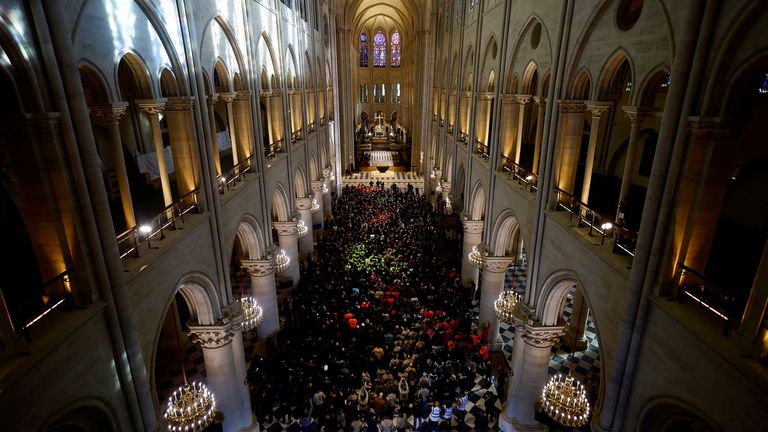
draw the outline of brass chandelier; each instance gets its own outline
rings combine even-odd
[[[517,309],[520,299],[520,295],[511,290],[506,290],[501,292],[499,296],[494,303],[494,312],[498,320],[508,324],[512,324],[517,311]]]
[[[216,410],[216,404],[214,396],[203,383],[192,382],[192,384],[187,383],[185,377],[185,383],[171,395],[168,401],[168,405],[164,416],[168,423],[169,430],[175,432],[201,431],[211,424]]]
[[[481,250],[480,245],[474,245],[468,255],[468,260],[471,265],[479,269],[484,269],[484,261],[485,254],[483,250]]]
[[[582,316],[584,305],[582,304],[578,317],[578,323],[572,348],[569,370],[566,377],[559,373],[551,378],[542,390],[541,403],[546,414],[562,425],[570,427],[580,427],[587,423],[591,410],[589,401],[583,385],[573,377],[574,356],[578,338],[581,332]]]
[[[275,258],[275,269],[276,273],[282,273],[287,269],[290,264],[290,259],[284,250],[280,249],[278,253]]]
[[[243,331],[249,331],[259,326],[263,320],[263,310],[254,297],[246,296],[240,299],[241,306],[243,310],[243,323],[242,325]]]

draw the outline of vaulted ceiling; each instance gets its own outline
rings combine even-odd
[[[339,22],[349,23],[353,33],[358,33],[366,28],[385,27],[391,26],[399,29],[404,36],[414,35],[423,21],[430,1],[426,0],[344,0],[339,10]]]

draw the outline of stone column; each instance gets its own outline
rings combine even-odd
[[[318,231],[323,229],[324,217],[324,213],[323,190],[323,182],[320,180],[310,182],[314,197],[314,201],[318,206],[318,210],[312,212],[312,219],[313,225],[319,225],[320,227]]]
[[[135,100],[135,103],[148,115],[152,130],[153,138],[158,165],[165,207],[172,205],[173,201],[164,154],[164,149],[158,115],[164,110],[166,99],[160,99],[156,100]]]
[[[294,287],[297,285],[300,279],[299,256],[297,221],[278,221],[273,223],[274,228],[277,230],[279,247],[284,251],[290,260],[289,266],[282,274],[291,279]]]
[[[225,102],[230,140],[231,144],[231,150],[233,161],[233,165],[237,165],[239,162],[237,147],[238,148],[234,109],[233,105],[236,95],[235,93],[222,93],[218,96]]]
[[[544,119],[546,108],[546,98],[538,96],[533,98],[538,105],[537,116],[537,127],[535,141],[534,154],[532,170],[533,174],[538,175],[539,169],[539,164],[543,137]]]
[[[508,386],[507,399],[502,414],[499,419],[499,429],[505,432],[522,431],[546,431],[546,427],[535,420],[535,408],[548,377],[548,369],[551,356],[551,348],[554,343],[563,332],[563,327],[543,327],[530,325],[519,320],[515,324],[515,331],[513,351],[512,372]]]
[[[113,155],[115,168],[118,179],[122,206],[127,229],[130,229],[136,226],[136,223],[126,166],[122,147],[122,143],[119,126],[119,121],[127,112],[128,102],[120,102],[119,103],[104,105],[91,108],[91,112],[94,117],[105,122],[109,130],[110,138],[110,143]]]
[[[311,209],[312,203],[312,199],[307,197],[296,198],[296,207],[299,218],[305,225],[307,229],[307,232],[300,236],[298,240],[299,244],[299,250],[302,260],[306,260],[306,255],[311,255],[313,251],[313,226]]]
[[[573,305],[570,319],[567,325],[565,334],[562,339],[562,346],[566,348],[572,348],[574,341],[576,341],[576,349],[582,350],[586,348],[588,342],[585,336],[586,324],[588,313],[588,309],[584,300],[583,289],[578,286],[574,289],[573,300]]]
[[[240,327],[242,316],[235,317],[230,317],[227,322],[220,321],[211,326],[189,326],[189,333],[194,343],[198,343],[202,346],[206,375],[207,385],[216,398],[217,408],[223,415],[223,431],[237,432],[243,430],[253,430],[249,391],[245,373],[245,361],[242,349],[242,334]],[[237,310],[232,308],[233,313]],[[236,338],[238,342],[233,343]]]
[[[260,339],[267,338],[277,333],[280,327],[279,321],[277,297],[275,279],[275,267],[274,256],[268,259],[258,260],[241,259],[241,263],[243,268],[249,273],[251,282],[251,295],[255,298],[262,309],[263,313],[263,320],[257,329],[257,334]]]
[[[328,218],[332,216],[332,198],[330,194],[331,180],[330,181],[331,173],[331,167],[322,168],[323,178],[322,201],[323,217]]]
[[[217,177],[222,175],[221,170],[221,165],[216,133],[215,106],[218,100],[218,94],[212,94],[208,95],[208,110],[210,127],[212,151]]]
[[[235,114],[236,128],[236,132],[238,136],[238,161],[242,162],[249,158],[253,153],[252,136],[253,138],[253,119],[251,105],[251,91],[247,90],[236,92],[235,99],[233,103]]]
[[[507,158],[511,161],[514,161],[516,137],[518,121],[517,121],[519,105],[515,103],[515,95],[506,94],[502,96],[501,125],[501,137],[500,141],[501,151],[501,155]],[[502,164],[506,162],[502,160]]]
[[[192,117],[194,101],[193,97],[169,97],[166,103],[165,109],[168,126],[169,139],[172,144],[172,150],[175,168],[176,185],[180,196],[185,196],[197,187],[198,180],[199,164],[195,155],[196,141],[194,122]]]
[[[461,279],[462,285],[467,286],[472,282],[477,286],[479,273],[477,268],[470,264],[468,256],[474,246],[478,245],[482,242],[483,226],[484,222],[481,220],[463,220],[464,233],[463,238],[462,258]]]
[[[443,181],[441,186],[442,190],[442,197],[443,201],[447,203],[450,200],[451,183],[447,181]]]
[[[494,303],[504,288],[505,273],[509,265],[516,260],[512,257],[494,257],[490,256],[484,258],[484,264],[479,311],[479,326],[482,330],[486,325],[490,325],[490,329],[488,333],[488,338],[489,348],[493,351],[500,351],[502,346],[499,330],[499,323],[494,310]]]
[[[517,114],[518,116],[516,120],[517,122],[514,160],[516,164],[520,164],[521,149],[524,132],[524,122],[526,110],[526,106],[531,100],[531,95],[515,95],[514,101],[518,106]]]
[[[593,102],[591,101],[586,103],[586,107],[592,113],[592,122],[590,132],[588,150],[586,157],[584,176],[581,194],[581,202],[589,205],[589,196],[596,148],[599,137],[602,135],[601,115],[609,109],[613,104],[609,102]]]
[[[574,190],[576,176],[583,133],[583,117],[586,107],[582,101],[560,100],[560,123],[558,128],[556,162],[557,187],[566,192],[572,194]]]
[[[631,126],[623,172],[619,200],[619,205],[617,206],[616,221],[619,224],[621,203],[626,201],[632,183],[632,179],[637,170],[636,164],[639,158],[637,154],[642,148],[638,143],[639,133],[645,119],[654,112],[652,108],[624,106],[622,109],[629,118]]]

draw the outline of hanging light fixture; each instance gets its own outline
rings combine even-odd
[[[173,310],[174,316],[178,351],[183,375],[183,384],[169,397],[167,406],[164,416],[168,424],[168,430],[175,432],[192,432],[201,431],[211,424],[216,410],[215,398],[204,383],[193,382],[189,384],[187,380],[178,330],[177,311]]]
[[[300,238],[306,235],[308,231],[308,228],[303,220],[299,220],[297,223],[297,234]]]
[[[249,331],[259,326],[263,320],[263,310],[254,297],[246,296],[239,299],[244,313],[243,320],[243,331]]]
[[[513,324],[513,319],[516,314],[518,304],[520,300],[520,295],[511,290],[506,290],[501,292],[499,296],[494,303],[494,312],[499,321],[509,324]]]
[[[241,297],[239,301],[243,311],[243,319],[242,330],[247,332],[259,326],[263,320],[263,310],[254,297],[250,296],[245,296],[242,277],[240,280]]]
[[[290,263],[290,259],[284,250],[280,249],[278,253],[275,258],[275,269],[276,273],[281,273],[285,271],[288,267]]]
[[[542,390],[541,403],[546,414],[562,425],[570,427],[580,427],[587,423],[590,413],[590,404],[584,386],[577,380],[573,376],[574,358],[576,343],[581,330],[583,303],[578,318],[577,331],[574,338],[568,374],[564,376],[560,373],[552,377]]]
[[[479,269],[484,269],[484,261],[485,253],[481,250],[480,245],[474,245],[468,255],[468,260],[471,265]]]

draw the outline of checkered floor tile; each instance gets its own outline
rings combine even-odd
[[[587,385],[597,388],[599,384],[600,375],[599,354],[599,345],[595,327],[590,312],[587,317],[585,335],[587,342],[587,347],[583,350],[577,350],[574,354],[574,376]],[[527,278],[527,267],[524,259],[520,266],[510,267],[505,276],[505,290],[513,289],[520,294],[526,290]],[[553,355],[550,361],[548,373],[551,376],[559,372],[565,374],[569,371],[571,356],[570,352],[564,350],[559,342],[552,349]],[[500,323],[500,336],[504,343],[503,348],[504,354],[510,364],[513,347],[514,328],[504,323]],[[570,322],[573,306],[573,293],[569,293],[567,297],[563,315],[565,322]]]

